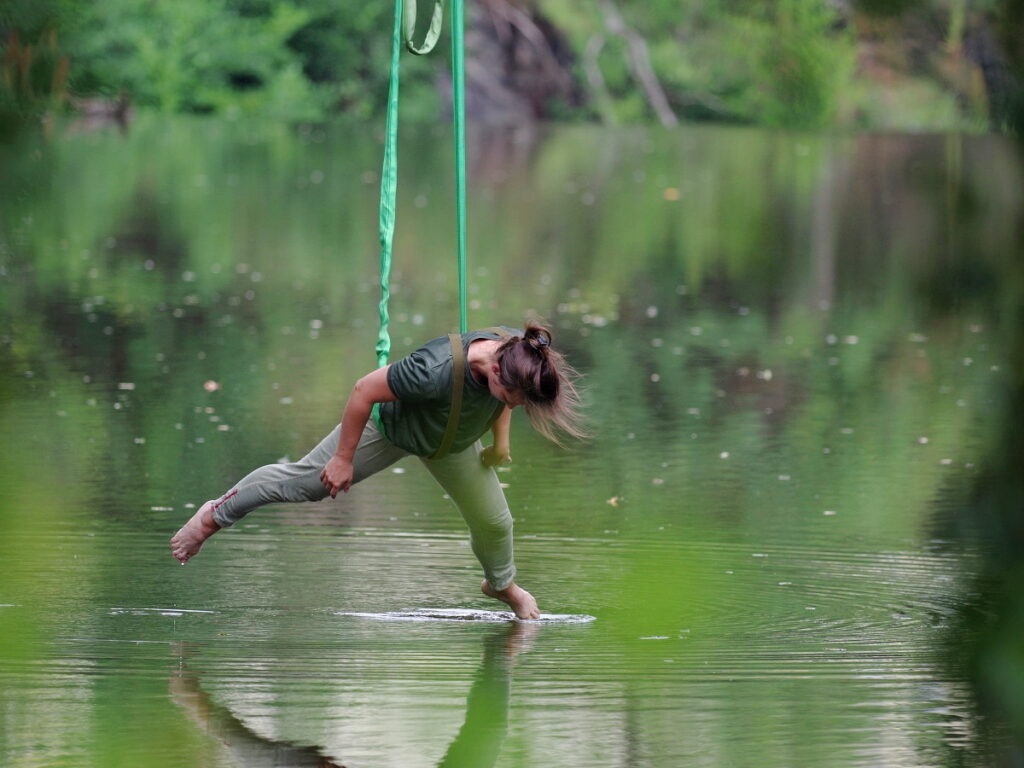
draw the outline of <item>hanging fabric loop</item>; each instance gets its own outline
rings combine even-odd
[[[379,214],[379,230],[380,260],[379,279],[381,294],[379,305],[379,331],[375,349],[379,368],[388,363],[390,354],[389,317],[388,306],[393,237],[395,225],[397,174],[397,133],[399,89],[399,72],[402,32],[402,0],[396,0],[388,99],[386,113],[385,143],[381,182]]]
[[[436,46],[443,24],[443,0],[435,0],[430,26],[422,45],[418,47],[412,41],[416,18],[416,0],[395,0],[395,11],[386,120],[384,156],[381,178],[379,217],[380,273],[379,331],[375,349],[379,368],[388,363],[391,345],[389,333],[389,287],[397,203],[398,155],[397,144],[400,58],[403,41],[408,50],[418,55],[426,54]],[[452,30],[453,114],[455,149],[457,266],[458,274],[461,333],[467,332],[466,289],[466,221],[463,26],[463,0],[452,0]]]
[[[414,43],[414,38],[417,15],[417,0],[407,0],[404,7],[403,14],[404,39],[407,50],[416,55],[424,55],[432,51],[436,45],[442,32],[443,22],[443,10],[444,0],[435,0],[430,24],[422,44],[418,46]]]
[[[456,200],[457,261],[460,313],[460,332],[467,333],[466,282],[467,258],[466,253],[466,170],[464,50],[463,34],[464,26],[463,0],[452,0],[451,13],[452,45],[453,109]]]

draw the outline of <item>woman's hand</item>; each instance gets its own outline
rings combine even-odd
[[[347,492],[352,485],[353,475],[353,469],[351,461],[343,458],[336,454],[328,461],[320,475],[320,479],[332,498],[336,498],[339,491]]]
[[[500,447],[493,445],[484,448],[480,453],[480,458],[483,464],[488,467],[494,467],[503,464],[511,463],[511,458],[507,447],[502,450]]]
[[[488,467],[493,467],[503,464],[511,463],[509,433],[512,408],[506,406],[492,425],[493,441],[492,445],[483,449],[480,454],[481,462]]]

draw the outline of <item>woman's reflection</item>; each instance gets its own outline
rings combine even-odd
[[[482,658],[467,698],[465,721],[440,762],[438,768],[489,768],[495,764],[507,731],[512,671],[518,655],[529,647],[539,627],[535,623],[514,621],[493,628],[484,634]],[[170,675],[169,688],[172,701],[183,709],[197,727],[213,736],[222,746],[224,755],[230,763],[247,768],[345,768],[334,758],[324,756],[319,748],[297,746],[264,738],[254,732],[226,708],[213,702],[199,685],[199,675],[183,665]]]
[[[439,768],[489,768],[495,764],[507,730],[511,683],[511,673],[518,655],[528,648],[538,628],[538,624],[515,621],[485,635],[483,643],[483,656],[472,687],[467,697],[467,709],[464,723],[439,764]]]

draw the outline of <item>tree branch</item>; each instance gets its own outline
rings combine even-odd
[[[596,0],[604,18],[605,25],[610,33],[623,39],[627,45],[629,67],[635,79],[641,84],[650,106],[664,127],[675,127],[679,121],[672,109],[651,65],[646,42],[640,34],[628,26],[612,0]]]
[[[583,61],[584,70],[591,93],[599,114],[604,123],[615,125],[617,121],[612,104],[613,100],[609,92],[598,61],[599,55],[605,44],[605,38],[600,35],[594,35],[588,41],[584,50]]]

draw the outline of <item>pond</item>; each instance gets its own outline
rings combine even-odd
[[[500,472],[516,526],[518,577],[547,614],[593,617],[592,621],[516,623],[491,614],[459,514],[415,460],[406,460],[332,501],[261,509],[211,540],[185,568],[171,558],[166,541],[193,510],[257,465],[301,456],[336,424],[351,384],[374,365],[377,308],[376,219],[381,143],[375,131],[343,127],[295,129],[207,120],[141,118],[126,134],[75,132],[3,149],[0,182],[0,405],[5,433],[0,471],[0,749],[5,765],[388,766],[950,766],[985,762],[1006,747],[1006,727],[987,728],[969,651],[982,637],[966,628],[992,560],[991,542],[967,524],[981,478],[1007,479],[1001,462],[1024,289],[1020,259],[1024,182],[1019,145],[997,136],[828,136],[706,126],[667,131],[570,126],[529,131],[470,132],[469,324],[476,327],[543,317],[583,377],[593,439],[562,448],[544,442],[515,414],[511,465]],[[450,136],[444,127],[403,130],[391,312],[395,358],[457,326]]]

